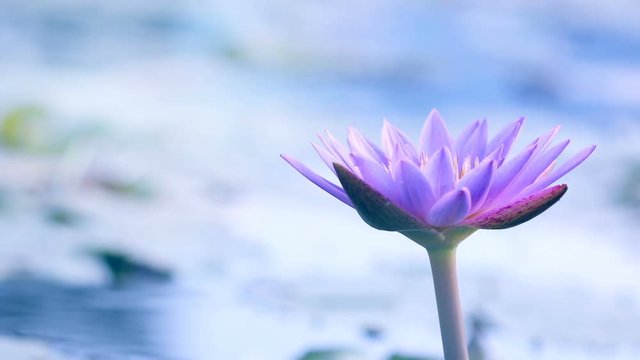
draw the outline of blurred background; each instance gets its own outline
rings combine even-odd
[[[569,154],[595,142],[597,153],[564,179],[571,188],[563,200],[538,219],[506,231],[480,231],[459,247],[460,286],[473,359],[640,359],[640,55],[640,3],[632,0],[592,1],[357,1],[82,0],[0,0],[0,351],[5,359],[385,359],[441,359],[441,347],[431,278],[426,252],[400,235],[372,230],[350,209],[311,185],[278,157],[284,152],[325,174],[329,174],[309,143],[324,128],[345,140],[347,126],[355,126],[377,142],[384,117],[416,138],[426,116],[436,106],[455,133],[472,120],[489,118],[491,134],[521,116],[528,117],[518,143],[521,147],[556,124],[563,124],[559,138],[572,137]]]

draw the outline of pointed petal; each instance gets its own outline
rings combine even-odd
[[[516,201],[491,211],[473,219],[466,221],[465,224],[482,229],[504,229],[518,225],[530,220],[545,211],[559,200],[566,192],[567,186],[564,184],[546,189],[525,198]]]
[[[344,189],[353,203],[354,207],[365,222],[376,229],[391,231],[409,231],[418,230],[432,232],[429,226],[396,205],[378,191],[352,173],[348,169],[338,164],[334,164],[338,178]]]
[[[433,205],[435,201],[435,197],[431,188],[431,186],[425,176],[415,164],[407,161],[400,161],[400,170],[403,183],[402,186],[405,196],[408,201],[409,208],[408,210],[418,218],[422,220],[426,219],[426,215]]]
[[[486,147],[488,132],[488,128],[486,120],[481,120],[475,130],[467,140],[463,145],[462,143],[462,148],[458,152],[458,161],[460,165],[467,158],[474,159],[477,157],[480,159],[484,158]]]
[[[312,142],[311,144],[314,148],[323,161],[331,170],[335,175],[335,171],[333,167],[333,163],[339,163],[343,165],[343,166],[347,166],[348,165],[344,164],[342,160],[334,156],[334,155],[324,148]]]
[[[389,170],[390,176],[393,182],[394,190],[393,195],[394,204],[407,211],[408,211],[412,208],[411,203],[409,196],[405,190],[404,192],[404,181],[400,163],[408,160],[404,160],[400,160],[396,162],[391,162],[389,166]],[[388,198],[390,196],[384,195]]]
[[[335,157],[340,159],[342,163],[346,165],[349,170],[354,171],[354,165],[348,151],[329,131],[325,130],[326,138],[318,134],[319,138],[327,150],[332,153]]]
[[[425,171],[428,181],[432,186],[436,198],[439,198],[443,194],[448,192],[455,187],[456,177],[451,154],[448,147],[443,147],[432,156],[427,164]]]
[[[402,160],[410,161],[418,165],[419,161],[419,158],[415,150],[412,145],[408,144],[403,144],[397,143],[393,155],[390,159],[390,163],[396,163]]]
[[[513,158],[507,161],[497,169],[488,195],[485,201],[485,205],[489,205],[497,200],[510,183],[514,180],[533,156],[534,153],[537,148],[537,144],[533,144]]]
[[[506,158],[521,129],[524,122],[524,117],[521,118],[507,126],[503,129],[488,143],[486,151],[488,153],[495,151],[498,147],[503,146],[502,155],[502,159],[500,159],[500,164],[504,158]]]
[[[480,124],[480,120],[473,122],[466,127],[455,140],[455,150],[459,157],[462,151]]]
[[[327,192],[351,207],[354,207],[353,203],[346,194],[344,190],[338,186],[320,176],[312,171],[303,164],[296,160],[290,157],[285,155],[280,156],[299,172],[309,180]]]
[[[471,204],[471,198],[469,190],[466,187],[459,190],[454,190],[442,196],[432,207],[427,217],[429,225],[430,224],[437,227],[445,227],[455,225],[457,224],[466,217],[470,210]]]
[[[445,123],[436,109],[433,109],[424,124],[421,134],[419,144],[419,148],[421,151],[429,156],[443,147],[452,148],[452,142],[450,134],[446,127]]]
[[[364,138],[369,146],[373,149],[377,156],[377,160],[383,164],[388,164],[389,160],[384,151],[376,144],[368,139]]]
[[[403,151],[403,155],[407,156],[412,161],[417,162],[418,156],[416,151],[410,139],[400,130],[385,119],[382,132],[382,143],[388,159],[395,159],[399,150]]]
[[[526,196],[542,190],[572,170],[586,159],[595,150],[596,146],[592,145],[580,151],[560,166],[554,169],[547,175],[541,178],[532,184],[526,187],[521,193],[522,196]]]
[[[494,150],[486,156],[484,160],[496,160],[498,166],[499,165],[501,164],[504,158],[503,145],[501,145],[496,149]]]
[[[392,200],[397,200],[397,194],[398,192],[391,175],[384,166],[366,156],[359,154],[352,154],[355,163],[361,175],[362,180],[381,193]]]
[[[553,163],[569,144],[570,140],[567,139],[543,152],[531,159],[531,161],[527,163],[518,176],[509,185],[507,189],[503,192],[504,200],[509,202],[509,198],[517,195],[527,186],[531,184]]]
[[[537,144],[539,149],[535,152],[541,152],[545,150],[546,148],[551,142],[560,129],[560,125],[558,125],[553,128],[547,133],[535,139],[530,145]]]
[[[388,161],[383,151],[378,148],[375,144],[373,144],[355,129],[349,126],[348,133],[348,143],[351,150],[352,154],[358,154],[362,156],[367,156],[381,164],[387,165]]]
[[[461,179],[456,186],[457,189],[468,188],[471,195],[471,213],[480,207],[486,198],[490,187],[497,164],[495,160],[486,161],[486,160],[479,165]]]

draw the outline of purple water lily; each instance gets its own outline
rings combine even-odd
[[[377,229],[400,232],[428,250],[433,278],[445,360],[468,360],[464,324],[458,290],[455,262],[455,253],[458,244],[477,229],[498,229],[511,227],[529,220],[546,210],[563,196],[567,189],[566,184],[550,186],[557,180],[581,163],[594,151],[595,146],[586,147],[558,166],[556,162],[569,143],[568,139],[555,144],[551,143],[558,131],[558,127],[539,137],[514,156],[508,156],[524,120],[519,119],[505,128],[488,141],[488,126],[486,120],[473,122],[455,139],[451,136],[438,112],[434,109],[425,122],[417,148],[402,131],[385,121],[382,132],[382,147],[377,146],[354,129],[349,129],[348,147],[343,146],[328,132],[320,138],[322,144],[314,146],[319,155],[340,180],[341,187],[325,179],[294,159],[283,155],[284,159],[311,181],[346,204],[354,208],[367,223]]]
[[[569,143],[568,139],[552,145],[559,126],[536,139],[515,156],[508,156],[525,119],[520,119],[509,125],[489,140],[487,120],[476,121],[467,126],[457,138],[452,137],[437,110],[433,110],[426,120],[417,146],[400,130],[385,120],[382,131],[382,147],[378,146],[350,127],[348,135],[348,147],[344,146],[329,133],[320,137],[321,145],[313,144],[318,154],[339,179],[341,187],[320,176],[293,158],[283,155],[284,159],[311,181],[346,204],[356,209],[367,223],[378,229],[404,232],[419,230],[431,230],[439,233],[457,227],[476,229],[495,229],[515,226],[536,216],[554,204],[567,190],[566,184],[548,187],[592,154],[595,146],[585,148],[560,165],[555,164],[557,159]]]

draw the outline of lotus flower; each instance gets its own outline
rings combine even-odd
[[[524,122],[522,118],[507,126],[489,141],[487,120],[471,122],[454,140],[438,112],[435,108],[426,120],[417,146],[400,130],[385,120],[382,131],[382,145],[378,146],[350,127],[348,134],[348,147],[344,146],[328,132],[320,138],[321,144],[313,146],[327,166],[336,174],[342,187],[320,176],[295,159],[283,154],[284,159],[313,183],[356,210],[367,223],[377,229],[401,232],[426,247],[436,239],[458,241],[477,229],[500,229],[515,226],[531,219],[546,210],[563,196],[567,189],[567,184],[549,186],[582,162],[594,151],[595,145],[585,148],[558,166],[556,162],[569,143],[568,139],[552,145],[559,126],[539,137],[514,156],[508,156]]]
[[[354,129],[349,129],[348,148],[339,143],[330,133],[320,137],[321,145],[313,144],[319,155],[340,180],[341,187],[320,176],[295,159],[283,155],[284,159],[311,181],[330,194],[355,209],[368,224],[377,229],[400,232],[427,249],[430,259],[445,359],[450,360],[468,360],[464,330],[464,323],[458,291],[455,258],[456,246],[477,229],[498,229],[511,227],[529,220],[546,210],[561,198],[567,190],[566,184],[550,186],[586,159],[594,151],[595,146],[586,147],[557,167],[556,162],[569,143],[568,139],[555,144],[551,144],[559,128],[555,127],[548,133],[539,137],[514,156],[508,155],[525,120],[520,119],[505,128],[488,141],[488,126],[486,120],[470,123],[457,138],[453,139],[438,112],[434,109],[425,122],[417,148],[404,133],[385,120],[382,132],[382,147],[377,146]]]

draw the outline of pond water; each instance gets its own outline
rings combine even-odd
[[[570,192],[544,216],[511,230],[479,232],[459,247],[461,294],[475,359],[640,359],[640,238],[640,24],[640,6],[631,1],[591,2],[447,2],[391,1],[295,3],[281,0],[260,4],[247,1],[43,1],[0,0],[0,297],[0,351],[10,359],[440,359],[441,348],[429,268],[425,251],[400,236],[369,229],[354,213],[309,184],[278,157],[285,152],[321,170],[323,166],[308,143],[325,128],[344,139],[351,124],[376,140],[384,117],[411,134],[417,134],[426,115],[436,106],[455,132],[474,118],[489,118],[492,132],[523,115],[527,117],[519,147],[556,124],[564,125],[559,136],[571,137],[570,153],[595,142],[599,147],[593,157],[566,178]]]

